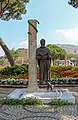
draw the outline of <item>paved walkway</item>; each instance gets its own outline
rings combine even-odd
[[[3,105],[0,105],[0,120],[78,120],[78,105],[76,106],[72,105],[74,106],[67,106],[57,107],[59,108],[45,106],[41,107],[25,106],[19,106],[21,105],[17,106]],[[7,88],[5,89],[0,88],[0,99],[2,99],[8,95],[8,94],[14,90],[14,89]],[[76,90],[70,89],[73,90],[72,92],[76,98],[78,98],[78,94]]]

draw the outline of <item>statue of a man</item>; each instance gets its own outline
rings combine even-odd
[[[51,59],[51,55],[50,50],[46,47],[45,46],[45,41],[46,40],[42,39],[40,41],[41,46],[38,48],[37,47],[36,54],[36,58],[38,62],[40,73],[40,84],[47,83],[48,80],[50,80],[50,71]]]

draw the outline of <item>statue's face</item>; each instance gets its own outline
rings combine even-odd
[[[41,47],[45,47],[45,40],[42,39],[40,42],[41,43]]]

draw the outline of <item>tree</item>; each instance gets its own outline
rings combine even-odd
[[[71,4],[74,8],[78,8],[78,0],[69,0],[68,2],[70,6]]]
[[[73,58],[77,58],[77,56],[73,54],[69,54],[66,56],[70,59]]]
[[[26,9],[26,3],[30,2],[28,1],[30,0],[0,0],[0,18],[3,20],[7,20],[7,21],[11,19],[11,18],[14,19],[21,20],[22,19],[21,15],[23,14],[26,14],[27,10]]]
[[[24,14],[26,14],[27,10],[26,9],[26,3],[30,2],[28,1],[30,0],[0,0],[0,18],[3,20],[7,20],[7,21],[11,19],[11,18],[14,19],[21,20],[22,19],[21,15]],[[78,7],[78,0],[70,0],[68,1],[69,5],[71,5],[76,8]]]
[[[57,45],[48,44],[47,46],[51,52],[51,58],[53,62],[54,65],[55,60],[60,59],[64,59],[66,54],[67,54],[65,50],[60,48],[61,47],[55,46]]]
[[[2,39],[0,37],[0,45],[4,51],[6,56],[7,56],[8,61],[9,61],[11,66],[15,65],[14,64],[14,61],[9,49]]]
[[[13,57],[14,61],[19,57],[20,53],[16,50],[14,50],[14,48],[10,50],[11,53]]]
[[[1,56],[3,57],[0,57],[0,65],[5,65],[6,64],[6,60],[5,56]]]

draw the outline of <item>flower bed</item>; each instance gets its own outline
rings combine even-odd
[[[58,78],[65,77],[69,77],[67,78],[72,77],[70,78],[74,77],[78,77],[78,66],[52,66],[51,69],[51,76],[52,78],[56,77]]]
[[[74,84],[72,83],[77,84],[78,84],[78,78],[52,78],[51,80],[51,84]]]
[[[8,85],[6,84],[11,85],[28,85],[28,79],[17,79],[11,78],[13,79],[9,78],[7,79],[0,79],[0,85]],[[78,84],[78,78],[51,78],[50,82],[52,83],[50,84]],[[39,82],[39,80],[36,81]]]
[[[5,66],[0,66],[0,70],[2,70],[7,67]]]
[[[9,79],[2,79],[4,80],[0,79],[0,84],[7,85],[7,84],[12,85],[28,85],[28,80],[26,79],[19,79],[15,80],[17,79],[13,79],[7,78]]]
[[[27,79],[29,78],[28,73],[28,65],[17,65],[13,66],[7,67],[3,69],[4,68],[0,68],[3,70],[0,70],[0,77],[4,79],[7,78],[22,79],[20,78]],[[58,78],[69,77],[67,78],[72,77],[70,78],[74,77],[78,77],[78,66],[52,66],[51,69],[51,78]],[[37,79],[39,79],[39,70],[37,70]]]

